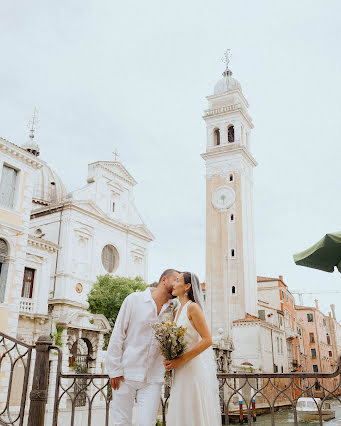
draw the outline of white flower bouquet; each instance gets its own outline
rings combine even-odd
[[[170,321],[169,317],[166,317],[166,320],[159,323],[155,323],[151,324],[152,329],[153,327],[155,337],[159,343],[161,355],[167,360],[172,360],[180,356],[185,352],[187,345],[186,346],[185,333],[188,328],[181,326],[177,326],[175,322]],[[169,389],[171,386],[172,371],[165,371],[165,386]]]

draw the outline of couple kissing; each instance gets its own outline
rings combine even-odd
[[[111,417],[113,426],[131,426],[133,407],[136,399],[138,414],[138,426],[155,426],[160,400],[165,370],[173,370],[173,382],[170,393],[167,416],[167,426],[220,426],[221,421],[218,386],[211,336],[205,316],[204,301],[201,287],[198,277],[193,273],[168,269],[162,273],[156,288],[148,288],[143,292],[131,293],[124,301],[118,314],[108,347],[105,364],[113,391]],[[179,357],[169,361],[162,357],[158,343],[154,336],[151,324],[164,321],[166,317],[171,317],[176,324],[185,328],[186,351]]]

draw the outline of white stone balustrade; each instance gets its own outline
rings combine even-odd
[[[35,304],[33,299],[31,298],[21,298],[20,301],[20,312],[28,313],[33,314],[34,312]]]
[[[241,108],[241,104],[239,103],[231,105],[213,109],[205,110],[205,116],[209,116],[223,113]]]

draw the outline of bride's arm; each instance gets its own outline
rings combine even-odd
[[[207,325],[205,317],[200,307],[195,303],[191,303],[188,307],[187,314],[188,312],[188,317],[192,323],[194,327],[201,337],[203,339],[195,345],[192,349],[174,360],[168,361],[165,360],[164,363],[166,370],[175,369],[179,367],[197,356],[205,350],[212,345],[212,338],[209,330]]]

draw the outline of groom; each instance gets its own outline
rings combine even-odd
[[[147,288],[144,292],[136,292],[131,294],[124,300],[116,320],[107,351],[105,366],[110,379],[110,383],[113,389],[112,408],[113,426],[132,426],[132,413],[135,397],[138,405],[138,426],[155,426],[157,411],[160,403],[161,387],[163,382],[164,372],[163,360],[157,343],[153,336],[153,331],[149,323],[162,321],[166,315],[172,316],[177,302],[171,302],[173,285],[180,273],[173,269],[168,269],[162,273],[156,289]]]

